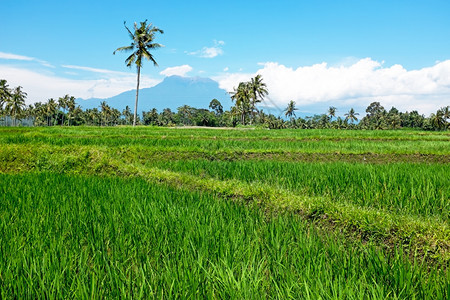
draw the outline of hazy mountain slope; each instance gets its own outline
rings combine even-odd
[[[170,108],[174,111],[179,107],[183,105],[188,105],[197,108],[208,108],[210,101],[215,98],[219,100],[225,109],[229,109],[231,105],[230,95],[224,90],[219,88],[218,83],[208,78],[171,76],[166,78],[159,84],[151,88],[140,89],[139,93],[138,114],[156,107],[160,112],[165,108]],[[101,101],[105,101],[111,106],[120,110],[124,109],[128,105],[133,111],[135,100],[136,90],[130,90],[107,99],[91,98],[86,100],[82,99],[77,99],[77,103],[81,105],[83,109],[99,107]]]

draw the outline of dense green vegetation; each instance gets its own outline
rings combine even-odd
[[[75,102],[75,98],[67,95],[58,99],[49,99],[46,103],[38,102],[27,107],[25,104],[26,94],[22,91],[20,86],[12,90],[7,84],[6,80],[0,80],[0,125],[52,126],[57,125],[80,125],[111,126],[136,124],[158,126],[188,126],[231,127],[251,125],[263,128],[278,129],[286,128],[303,129],[359,129],[380,130],[406,128],[412,128],[426,130],[448,130],[450,123],[450,106],[442,107],[427,117],[415,111],[408,112],[401,112],[393,106],[388,112],[379,102],[373,102],[366,108],[366,115],[358,119],[359,114],[352,108],[342,117],[336,115],[337,107],[330,107],[326,113],[303,118],[295,116],[296,107],[294,101],[290,101],[284,112],[285,118],[266,113],[257,107],[268,94],[268,90],[261,76],[259,75],[247,82],[241,82],[235,90],[230,95],[235,105],[225,112],[220,102],[216,99],[212,99],[208,108],[196,108],[186,105],[177,108],[175,113],[168,107],[159,112],[154,108],[149,111],[143,111],[141,117],[136,113],[138,93],[136,95],[136,102],[134,115],[128,105],[122,112],[102,101],[97,108],[84,110]],[[153,43],[154,34],[160,30],[142,22],[139,28],[135,26],[135,32],[147,30],[146,34],[152,36],[147,40],[151,46],[157,48],[159,44]],[[141,58],[137,57],[135,51],[126,62],[130,67],[135,61],[138,66],[138,82],[137,91],[139,88],[139,74]],[[118,49],[132,50],[132,45]]]
[[[300,299],[385,298],[409,299],[414,298],[448,299],[450,249],[449,208],[450,180],[450,137],[446,131],[430,132],[410,130],[375,131],[305,130],[189,129],[150,127],[64,127],[14,128],[2,127],[0,132],[0,289],[2,298],[29,296],[68,298],[73,297],[129,297],[290,298]]]

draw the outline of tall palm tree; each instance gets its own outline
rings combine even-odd
[[[439,109],[436,113],[437,114],[431,114],[430,119],[431,123],[435,130],[440,130],[445,128],[446,126],[446,124],[445,113],[443,109]]]
[[[443,107],[440,109],[443,115],[443,119],[447,122],[450,118],[450,106],[445,106],[447,107]],[[449,126],[450,124],[446,125]]]
[[[298,110],[295,106],[296,102],[292,100],[288,103],[287,109],[286,107],[285,112],[285,116],[291,118],[296,116],[295,113],[296,110]]]
[[[58,107],[57,101],[56,101],[52,98],[50,98],[45,105],[46,105],[46,110],[45,110],[47,118],[47,125],[50,126],[51,126],[51,122],[50,122],[54,117],[57,111]]]
[[[333,117],[336,117],[336,111],[337,111],[336,107],[332,106],[330,106],[328,110],[328,115],[330,118],[331,121]]]
[[[268,95],[267,87],[265,83],[262,80],[262,76],[258,74],[256,77],[252,78],[250,82],[249,83],[249,88],[251,92],[250,105],[251,112],[252,116],[252,121],[254,118],[255,109],[257,112],[256,105],[257,103],[261,103],[264,99],[264,97]]]
[[[116,125],[117,125],[120,118],[121,114],[119,110],[115,108],[111,108],[111,112],[110,114],[111,118],[111,122],[110,124],[111,126]]]
[[[68,126],[70,126],[70,122],[72,118],[73,119],[75,108],[76,110],[76,106],[75,97],[73,96],[69,96],[66,101],[66,105],[68,110]]]
[[[35,106],[33,104],[29,104],[31,105],[26,106],[24,110],[23,115],[29,121],[31,121],[31,125],[32,123],[34,126],[35,119],[34,114],[35,116]]]
[[[0,81],[0,120],[4,113],[3,106],[9,98],[11,96],[10,93],[9,87],[6,80],[2,79]],[[6,125],[6,120],[4,120],[4,121]]]
[[[34,124],[35,126],[39,126],[43,124],[45,124],[45,119],[46,117],[44,111],[43,113],[44,108],[44,104],[41,102],[36,102],[35,104],[34,102],[34,107],[32,111],[32,116],[34,119]]]
[[[71,114],[71,118],[73,122],[73,124],[80,124],[80,121],[81,123],[83,118],[84,112],[79,105],[75,105],[77,106],[72,110]]]
[[[131,125],[132,121],[132,115],[131,110],[128,105],[127,105],[123,111],[122,112],[123,117],[124,115],[125,124],[127,125]]]
[[[140,79],[140,72],[142,65],[142,58],[148,59],[153,62],[154,66],[158,65],[150,51],[159,48],[163,45],[156,43],[154,43],[155,35],[158,32],[162,34],[163,30],[153,26],[151,23],[147,25],[147,20],[140,23],[140,27],[134,22],[134,32],[133,34],[127,26],[125,21],[124,25],[129,34],[132,41],[131,45],[122,47],[116,49],[113,53],[114,54],[118,51],[134,51],[125,61],[126,65],[130,68],[135,63],[137,67],[137,83],[133,125],[134,126],[136,125],[136,121],[138,100],[139,89]]]
[[[101,112],[102,118],[103,116],[104,125],[107,126],[109,117],[110,117],[111,113],[111,107],[105,102],[107,101],[102,101],[100,104]]]
[[[241,124],[245,126],[245,117],[250,111],[251,103],[250,105],[250,100],[252,96],[252,93],[248,82],[240,82],[237,89],[235,88],[233,92],[231,92],[231,100],[236,101],[235,108],[236,106],[236,111],[240,113],[241,119]]]
[[[0,111],[2,110],[3,106],[11,96],[11,91],[10,93],[9,87],[6,80],[2,79],[1,81],[0,79]]]
[[[13,126],[16,126],[16,120],[18,116],[19,116],[26,106],[25,104],[25,100],[27,95],[27,93],[23,92],[21,86],[19,86],[14,89],[12,95],[11,93],[11,97],[7,98],[5,109],[6,113],[10,115],[12,115],[11,116],[13,120]]]
[[[65,117],[67,106],[68,108],[69,95],[65,95],[64,97],[60,97],[58,100],[58,108],[61,108],[63,110],[62,123],[61,125],[64,125],[64,115]]]
[[[94,109],[86,110],[86,112],[91,123],[91,125],[98,125],[98,127],[101,123],[101,118],[100,113],[97,108],[92,108]]]
[[[360,114],[358,113],[356,113],[353,108],[351,108],[348,113],[344,114],[344,116],[346,116],[345,120],[350,120],[351,123],[353,123],[353,121],[358,121],[358,118],[356,116]]]
[[[192,123],[192,116],[194,112],[194,109],[191,107],[187,105],[183,105],[183,106],[177,108],[178,114],[181,124],[186,125],[191,125]]]

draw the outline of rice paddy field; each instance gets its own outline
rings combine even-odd
[[[94,127],[0,128],[0,298],[174,298],[251,299],[258,298],[283,299],[448,299],[450,295],[448,267],[450,258],[450,132],[394,131],[220,129],[129,127],[102,128]]]

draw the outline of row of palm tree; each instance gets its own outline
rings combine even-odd
[[[0,82],[0,115],[5,114],[11,116],[13,122],[13,126],[16,126],[16,122],[17,118],[21,115],[26,106],[25,101],[27,94],[23,91],[21,86],[19,86],[11,90],[10,90],[6,80],[2,79]]]
[[[251,126],[254,121],[255,121],[255,117],[258,112],[257,104],[262,102],[268,94],[267,85],[264,83],[261,75],[257,75],[248,82],[243,82],[239,83],[238,87],[233,89],[235,90],[230,93],[232,101],[234,101],[236,105],[232,108],[234,114],[240,115],[240,121],[242,125],[246,125],[248,122]]]
[[[288,105],[284,111],[285,112],[285,116],[289,118],[291,121],[295,120],[296,115],[295,113],[298,109],[296,106],[296,102],[292,100],[288,103]],[[356,113],[354,109],[352,107],[345,115],[344,113],[345,119],[346,121],[350,121],[352,124],[354,121],[358,121],[357,115],[360,113]],[[331,121],[333,117],[336,117],[336,111],[337,111],[336,107],[332,106],[330,106],[328,110],[327,115],[329,119],[327,120]]]
[[[352,107],[343,117],[337,117],[337,108],[332,106],[324,114],[303,118],[297,117],[295,113],[298,109],[295,102],[291,100],[284,111],[286,119],[265,113],[262,109],[257,109],[257,104],[262,102],[267,94],[267,89],[260,74],[251,80],[240,84],[231,95],[235,105],[228,111],[224,110],[220,102],[216,99],[212,99],[208,109],[199,109],[185,105],[178,108],[175,113],[167,107],[160,113],[155,109],[142,113],[142,120],[139,115],[135,117],[128,106],[121,112],[117,109],[109,106],[106,101],[101,102],[98,108],[82,110],[76,103],[73,96],[66,95],[57,99],[48,99],[45,103],[39,102],[31,105],[25,106],[26,94],[20,86],[10,89],[5,79],[0,81],[0,122],[3,116],[3,125],[10,124],[16,127],[19,119],[21,125],[48,126],[84,125],[107,126],[138,124],[160,126],[179,126],[188,125],[233,127],[239,125],[249,125],[266,127],[274,129],[283,128],[305,128],[375,129],[419,128],[427,130],[448,130],[450,117],[449,106],[441,108],[427,118],[416,111],[408,112],[401,112],[393,107],[388,111],[378,102],[373,102],[367,107],[365,116],[361,120],[357,119],[359,115]]]
[[[446,106],[446,107],[439,109],[435,114],[431,114],[430,119],[432,126],[435,128],[441,129],[445,129],[449,128],[448,120],[450,119],[450,106]]]
[[[290,119],[280,128],[336,128],[345,129],[343,128],[382,130],[383,129],[396,129],[404,127],[411,128],[419,128],[427,130],[444,130],[449,129],[450,111],[450,106],[440,108],[436,113],[432,113],[428,119],[416,111],[408,112],[401,112],[393,106],[388,112],[379,102],[373,102],[367,107],[366,111],[367,115],[360,120],[358,118],[359,114],[352,107],[348,112],[344,114],[344,118],[336,117],[337,107],[330,106],[326,114],[316,115],[312,117],[300,118],[296,118],[295,111],[298,110],[295,101],[291,100],[284,111],[284,116]]]

